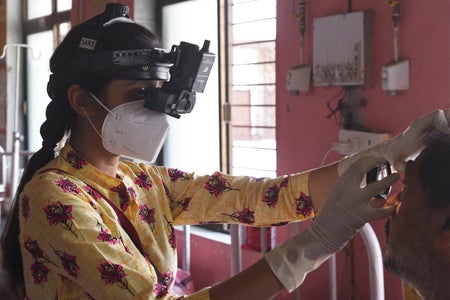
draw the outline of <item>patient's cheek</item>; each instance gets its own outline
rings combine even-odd
[[[399,192],[397,193],[392,196],[388,198],[387,197],[386,204],[387,205],[395,205],[401,201],[402,196],[402,192]]]
[[[400,210],[401,204],[403,203],[399,202],[396,208],[395,216],[396,214],[397,216]]]
[[[371,207],[376,208],[391,208],[397,206],[399,203],[397,195],[395,195],[391,197],[386,199],[382,198],[374,197],[371,199],[369,203]]]
[[[387,207],[397,206],[396,207],[396,214],[397,214],[401,205],[401,201],[400,201],[402,196],[402,192],[400,192],[391,197],[387,198],[386,202],[384,206]]]

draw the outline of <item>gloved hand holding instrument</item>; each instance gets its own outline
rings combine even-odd
[[[351,164],[360,158],[366,156],[381,156],[386,158],[397,171],[404,171],[406,162],[408,158],[415,157],[422,149],[427,135],[434,130],[437,130],[448,133],[450,132],[449,119],[450,121],[450,111],[446,110],[446,111],[440,109],[415,120],[408,128],[401,133],[390,139],[375,145],[367,149],[344,158],[340,161],[338,166],[339,174],[342,175],[348,168]]]
[[[332,255],[343,247],[365,223],[389,216],[394,212],[395,206],[374,207],[370,204],[373,197],[381,193],[398,180],[399,174],[388,174],[382,179],[361,187],[361,183],[369,171],[385,163],[387,159],[366,156],[353,163],[333,186],[328,199],[321,211],[309,227],[299,234],[294,236],[268,253],[265,257],[276,276],[288,291],[292,291],[302,283],[306,275],[318,267]]]

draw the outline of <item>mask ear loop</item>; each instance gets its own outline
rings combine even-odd
[[[90,124],[99,137],[103,140],[106,140],[97,129],[94,125],[90,118],[87,115],[86,117],[87,119]]]
[[[116,114],[113,112],[102,103],[95,95],[88,91],[85,92],[96,101],[99,105],[103,107],[106,111],[114,116],[114,118],[117,118],[117,114]]]
[[[101,106],[105,109],[108,113],[113,115],[115,119],[117,119],[117,115],[104,105],[95,95],[88,91],[85,92],[91,97]],[[94,130],[101,139],[108,142],[107,139],[105,139],[95,126],[88,115],[86,117],[88,121],[91,125]]]

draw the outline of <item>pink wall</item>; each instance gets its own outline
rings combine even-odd
[[[403,130],[413,119],[439,108],[450,108],[449,93],[449,5],[447,0],[425,1],[417,0],[401,1],[401,20],[399,30],[399,57],[410,59],[410,89],[395,96],[388,96],[381,88],[380,67],[393,59],[393,23],[391,17],[392,10],[387,1],[373,0],[355,0],[351,1],[335,0],[306,0],[307,4],[304,63],[312,65],[312,46],[313,42],[312,25],[312,18],[345,13],[349,12],[347,4],[352,3],[352,11],[374,10],[372,71],[373,85],[360,89],[359,94],[367,100],[367,107],[357,110],[357,118],[368,131],[395,134]],[[333,119],[326,119],[329,111],[326,105],[327,101],[339,92],[339,87],[311,87],[309,91],[293,97],[285,88],[286,70],[299,64],[300,39],[298,20],[292,12],[292,2],[296,13],[298,0],[293,1],[277,0],[277,7],[277,142],[278,174],[286,174],[319,166],[325,154],[338,139],[338,127]],[[363,242],[357,236],[351,248],[339,254],[338,273],[353,281],[353,287],[338,279],[338,291],[339,299],[349,299],[352,294],[354,299],[369,299],[368,288],[368,277],[366,252]],[[301,295],[306,299],[328,299],[328,269],[326,264],[310,276],[301,288]],[[386,299],[401,299],[401,282],[385,272]],[[384,247],[383,221],[372,224]],[[340,157],[334,151],[325,162],[330,162]],[[284,237],[287,229],[279,231],[279,238]]]
[[[373,37],[373,86],[361,89],[360,93],[367,101],[367,107],[357,110],[358,116],[369,131],[395,134],[402,130],[415,118],[438,108],[448,107],[449,79],[448,65],[449,57],[449,12],[448,1],[438,0],[431,2],[416,0],[402,1],[402,18],[399,30],[399,56],[410,59],[410,89],[394,97],[387,95],[381,88],[380,76],[381,66],[393,59],[393,29],[391,17],[391,10],[386,1],[374,0],[353,0],[353,11],[369,9],[375,11]],[[291,14],[293,1],[278,0],[277,5],[277,138],[278,168],[280,174],[289,173],[318,166],[326,152],[338,138],[338,128],[333,119],[326,119],[329,111],[326,105],[327,100],[337,94],[340,88],[336,87],[311,87],[309,92],[292,97],[285,87],[286,70],[299,64],[300,38],[296,17]],[[330,15],[346,13],[348,1],[339,0],[327,1],[307,1],[307,29],[305,35],[305,63],[312,64],[312,18]],[[331,162],[335,156],[326,161]]]

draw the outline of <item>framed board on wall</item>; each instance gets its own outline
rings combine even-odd
[[[315,86],[347,86],[370,85],[371,81],[370,75],[371,61],[373,12],[369,10],[324,17],[314,18],[313,23],[313,31],[314,35],[313,46],[313,81]]]

